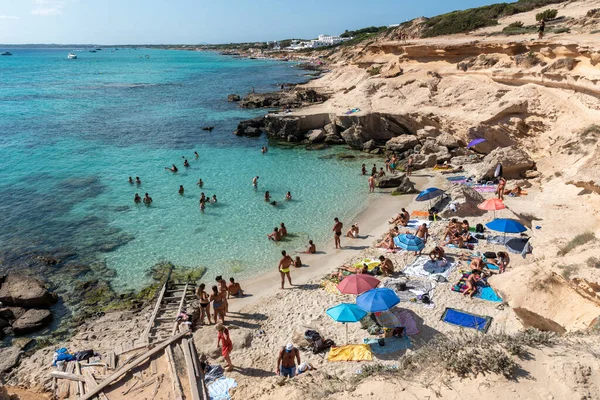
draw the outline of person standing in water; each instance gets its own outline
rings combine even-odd
[[[288,255],[284,249],[281,253],[283,258],[281,258],[277,268],[280,273],[281,277],[281,289],[284,289],[285,277],[287,276],[290,286],[293,286],[291,279],[290,272],[290,268],[293,263],[293,259]]]
[[[134,182],[131,176],[128,178],[128,182],[133,185],[134,183]]]
[[[184,189],[183,185],[180,185],[178,192],[180,195],[184,195]]]
[[[137,192],[134,197],[134,203],[141,203],[142,199]]]
[[[367,173],[366,166],[363,162],[361,170],[362,174],[362,175],[366,175]]]
[[[288,191],[285,198],[286,201],[290,201],[292,200],[292,196],[290,191]]]
[[[197,185],[201,188],[203,187],[204,183],[202,180],[203,179],[199,179],[197,183]]]
[[[198,159],[199,157],[199,153],[198,155],[197,151],[194,151],[195,158]]]
[[[145,192],[145,197],[144,197],[143,201],[146,206],[150,206],[153,200],[152,199],[147,192],[146,194]]]
[[[370,193],[375,191],[375,176],[373,173],[370,177],[369,175],[368,181],[369,187],[369,191]]]
[[[202,198],[200,201],[200,210],[203,214],[204,212],[206,207],[205,202],[204,198],[203,200]]]
[[[334,240],[336,250],[341,248],[341,244],[340,239],[342,234],[343,224],[344,223],[341,223],[337,217],[333,219],[335,223],[332,230],[334,233]]]
[[[259,176],[255,176],[252,181],[252,185],[254,189],[257,189],[258,185],[258,182]]]
[[[190,165],[188,161],[187,160],[186,158],[184,161],[184,167],[190,167]]]
[[[139,177],[136,176],[135,184],[136,183],[138,185],[140,185],[142,183]]]
[[[269,202],[271,198],[269,191],[266,191],[265,194],[264,199],[265,197],[265,201]]]

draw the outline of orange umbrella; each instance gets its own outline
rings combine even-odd
[[[498,210],[505,209],[506,207],[502,201],[502,200],[497,198],[493,198],[485,201],[477,206],[479,209],[486,210],[493,210],[494,212],[494,220],[495,218],[495,211]]]

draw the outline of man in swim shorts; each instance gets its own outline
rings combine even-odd
[[[145,194],[143,201],[145,205],[150,206],[153,200],[152,199],[149,195],[150,194],[146,193]]]
[[[285,347],[281,349],[277,362],[276,372],[278,376],[293,378],[296,374],[296,360],[299,365],[301,363],[299,350],[291,343],[288,343]]]
[[[379,258],[381,265],[380,263],[380,268],[384,276],[388,276],[393,274],[394,270],[394,266],[392,261],[388,258],[387,258],[382,255]]]
[[[241,288],[240,284],[236,282],[235,281],[233,277],[230,278],[230,283],[227,287],[228,292],[228,296],[226,297],[230,298],[231,296],[238,297],[243,297],[244,295],[243,291]]]
[[[252,181],[252,185],[254,189],[257,189],[259,176],[255,176]]]
[[[290,286],[293,286],[291,279],[290,272],[290,268],[294,260],[287,254],[285,250],[281,251],[282,257],[278,265],[278,270],[281,276],[281,289],[284,289],[285,277],[287,276]]]
[[[335,223],[332,230],[334,233],[334,240],[336,249],[342,248],[341,247],[340,240],[342,233],[343,224],[341,223],[337,217],[333,219]]]
[[[281,233],[279,232],[279,228],[275,227],[273,232],[271,234],[267,235],[270,240],[272,240],[276,242],[281,240]]]

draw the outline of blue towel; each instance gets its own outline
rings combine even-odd
[[[474,297],[478,298],[492,302],[502,302],[502,300],[492,288],[488,286],[489,287],[478,287],[478,291],[476,295],[474,295]]]
[[[495,270],[499,271],[500,267],[494,264],[488,263],[487,264],[487,268],[491,270]]]
[[[398,351],[410,348],[411,344],[410,339],[406,336],[399,338],[392,337],[390,338],[384,338],[385,344],[384,346],[379,346],[377,338],[367,338],[363,339],[364,344],[369,344],[373,353],[378,354],[386,354],[398,352]]]
[[[450,308],[446,308],[446,309],[441,318],[441,320],[449,324],[469,328],[475,329],[483,332],[487,332],[492,321],[492,318],[488,316],[482,316],[465,312],[455,309]]]
[[[466,180],[466,177],[464,176],[456,176],[452,177],[447,177],[447,180],[450,181],[455,181]]]

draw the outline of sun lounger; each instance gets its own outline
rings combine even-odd
[[[354,345],[336,346],[331,347],[326,360],[333,362],[342,361],[372,361],[372,356],[371,347],[366,344],[352,344]]]
[[[446,308],[441,317],[442,321],[452,325],[479,330],[486,333],[490,326],[492,321],[492,317],[474,314],[451,308]]]

